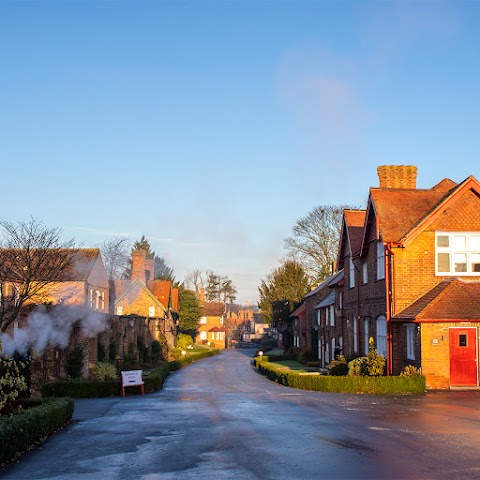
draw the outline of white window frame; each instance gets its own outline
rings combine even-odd
[[[155,317],[155,306],[149,306],[149,317]]]
[[[200,340],[207,340],[207,332],[205,331],[201,331],[199,332],[200,336]]]
[[[406,329],[406,358],[409,360],[415,360],[415,345],[416,329],[416,325],[412,324],[407,324],[409,325],[405,325]]]
[[[354,288],[355,286],[355,267],[352,256],[351,254],[349,257],[349,288]]]
[[[335,312],[334,305],[330,305],[332,306],[327,307],[327,310],[329,318],[329,325],[333,327],[335,326]]]
[[[385,278],[385,250],[383,242],[381,240],[377,242],[377,250],[376,254],[377,258],[377,280],[381,280]]]
[[[437,276],[480,276],[480,232],[435,232],[435,271]],[[448,261],[449,267],[448,271],[439,271],[439,255],[448,255]],[[465,271],[460,270],[456,270],[456,260],[461,256],[465,257]],[[444,237],[448,238],[448,246],[438,246],[439,241],[439,237]],[[472,267],[473,262],[477,266],[479,271],[475,271]],[[463,245],[458,244],[464,239]]]
[[[116,314],[120,316],[123,315],[123,306],[117,306],[116,310]]]
[[[376,323],[376,348],[379,355],[382,356],[387,357],[387,324],[385,316],[382,315],[377,318]]]
[[[363,284],[367,284],[368,282],[368,264],[366,260],[362,265],[362,282]]]
[[[317,309],[316,312],[316,324],[317,326],[321,326],[321,314],[320,309]]]
[[[368,355],[369,349],[369,338],[370,340],[369,331],[369,319],[364,319],[364,354],[367,355]]]
[[[199,323],[202,324],[207,324],[207,319],[204,315],[203,317],[200,317]]]

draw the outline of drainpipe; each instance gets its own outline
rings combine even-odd
[[[385,245],[385,273],[386,295],[386,310],[387,332],[387,375],[393,375],[393,352],[392,329],[392,325],[391,320],[393,312],[393,287],[394,265],[394,257],[395,255],[392,249],[393,242]]]

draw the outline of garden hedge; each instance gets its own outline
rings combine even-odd
[[[0,417],[0,466],[14,459],[47,436],[51,434],[71,421],[74,409],[74,401],[70,398],[52,398],[42,400],[40,404],[19,410],[10,416],[4,416]]]
[[[42,397],[58,397],[89,398],[112,397],[120,395],[120,380],[99,381],[91,380],[67,380],[46,384],[41,389]],[[145,393],[150,393],[162,389],[164,383],[170,372],[177,370],[182,367],[199,359],[216,355],[221,351],[217,349],[213,349],[192,353],[184,357],[170,362],[166,362],[151,371],[148,375],[144,375],[144,387]],[[127,389],[126,394],[136,394],[135,389]]]
[[[317,391],[337,393],[358,393],[384,395],[393,394],[418,393],[425,393],[426,388],[425,381],[425,377],[420,375],[402,376],[382,376],[378,377],[370,376],[332,376],[291,371],[287,371],[265,361],[260,361],[256,358],[255,363],[261,373],[271,380],[283,385],[294,388]]]

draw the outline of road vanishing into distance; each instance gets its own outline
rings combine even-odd
[[[144,396],[130,396],[125,398],[76,400],[76,422],[50,438],[41,448],[29,453],[0,473],[0,478],[11,479],[203,479],[281,480],[310,479],[480,479],[480,392],[433,392],[425,395],[381,396],[329,394],[291,389],[272,382],[258,374],[251,364],[252,352],[245,350],[228,350],[220,355],[199,361],[171,375],[162,391]]]

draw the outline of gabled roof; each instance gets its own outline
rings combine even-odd
[[[137,289],[146,293],[151,299],[154,304],[162,308],[165,313],[167,310],[164,305],[140,279],[136,279],[135,281],[131,282],[127,289],[123,293],[122,295],[118,297],[115,301],[115,306],[119,303],[133,291]]]
[[[325,288],[339,284],[343,279],[344,273],[342,269],[334,274],[328,277],[318,286],[310,292],[304,296],[305,299],[310,297],[316,294]]]
[[[432,188],[427,190],[411,189],[371,188],[367,209],[367,218],[363,241],[363,249],[365,248],[371,235],[370,229],[373,228],[375,216],[377,230],[374,237],[378,239],[381,231],[383,243],[408,244],[435,220],[441,214],[467,191],[471,190],[480,196],[480,183],[472,176],[470,176],[458,185],[450,179],[444,179]]]
[[[222,327],[215,326],[213,327],[209,330],[207,331],[210,332],[225,332],[227,331],[226,328]]]
[[[162,304],[168,307],[170,303],[171,281],[163,280],[155,280],[147,282],[147,286],[158,299]]]
[[[225,304],[222,302],[206,302],[203,307],[205,317],[206,316],[222,316],[225,312]]]
[[[337,259],[338,268],[343,268],[343,260],[345,256],[351,252],[353,256],[356,256],[359,252],[361,248],[364,230],[366,215],[366,210],[361,210],[345,209],[343,213],[342,226],[340,236],[339,249]]]
[[[419,322],[432,321],[461,320],[480,320],[480,282],[476,281],[467,281],[452,277],[441,282],[420,298],[393,318],[394,321],[398,321],[413,320]]]
[[[306,305],[307,304],[303,303],[289,315],[290,318],[299,317],[305,314],[306,310]]]

